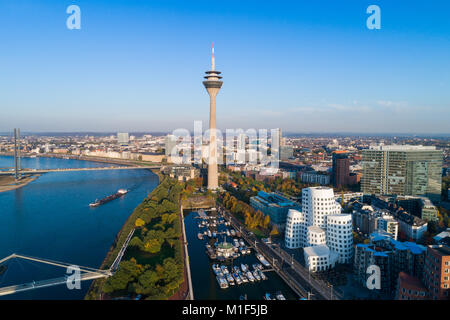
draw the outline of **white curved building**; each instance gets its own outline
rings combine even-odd
[[[324,187],[313,187],[309,188],[302,189],[302,210],[305,215],[307,220],[308,226],[317,226],[323,229],[326,229],[326,216],[330,214],[337,214],[341,212],[341,207],[339,203],[337,203],[334,197],[334,193],[332,188]]]
[[[293,249],[302,247],[309,252],[308,257],[305,256],[305,261],[308,260],[312,266],[314,261],[323,263],[326,255],[328,259],[323,265],[317,264],[310,270],[320,271],[333,266],[335,262],[344,263],[350,263],[353,255],[352,215],[348,214],[341,214],[342,209],[339,203],[335,199],[333,189],[326,187],[311,187],[302,190],[302,212],[295,210],[290,210],[288,215],[285,232],[285,244],[287,248]],[[329,248],[330,253],[326,253],[324,249],[320,249],[316,252],[313,248],[317,246]],[[319,252],[319,256],[323,254],[323,257],[313,257]]]
[[[326,217],[327,221],[326,240],[327,245],[330,249],[332,251],[339,255],[338,263],[350,263],[353,255],[353,244],[352,221],[352,214],[333,214]]]
[[[306,228],[305,219],[303,213],[299,211],[294,209],[290,209],[287,216],[285,232],[285,246],[290,249],[300,248],[305,246],[306,238],[306,231],[305,233]]]
[[[329,249],[326,245],[320,245],[316,246],[312,246],[304,248],[304,255],[306,267],[313,272],[320,271],[324,271],[334,267],[338,259],[338,255],[334,252]]]
[[[326,235],[325,231],[321,228],[316,226],[309,226],[307,229],[307,240],[308,246],[325,245],[326,245]]]

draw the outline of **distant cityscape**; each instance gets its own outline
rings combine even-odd
[[[353,274],[353,282],[339,289],[346,298],[356,298],[358,289],[360,297],[378,297],[393,299],[447,299],[449,282],[450,240],[449,218],[450,206],[450,141],[446,139],[409,137],[313,137],[297,136],[283,137],[280,129],[279,170],[274,170],[261,164],[248,164],[237,160],[251,158],[250,139],[244,135],[236,136],[232,151],[224,148],[224,156],[232,152],[239,143],[245,145],[244,155],[235,154],[235,163],[221,166],[221,191],[235,195],[245,191],[242,179],[256,186],[265,186],[249,194],[248,202],[253,209],[269,217],[272,225],[283,235],[278,243],[288,252],[301,256],[300,262],[317,277],[325,277],[330,284],[342,275]],[[131,163],[165,164],[160,171],[182,183],[207,178],[206,165],[176,165],[172,150],[180,142],[173,134],[140,134],[119,133],[113,135],[42,136],[26,135],[20,138],[21,157],[55,157],[77,159],[90,159]],[[365,272],[370,265],[381,266],[380,289],[372,291],[367,289],[366,284],[369,275]],[[14,137],[3,135],[0,139],[0,154],[14,155]],[[285,181],[291,181],[301,192],[279,188]],[[202,153],[206,154],[208,145],[204,143]]]

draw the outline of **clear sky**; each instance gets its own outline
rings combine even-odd
[[[223,72],[224,85],[217,98],[217,120],[219,128],[282,128],[287,132],[442,133],[450,133],[450,1],[314,0],[279,1],[227,0],[223,1],[183,0],[70,0],[0,0],[0,133],[19,126],[23,131],[170,131],[177,128],[193,129],[193,120],[202,120],[208,126],[209,98],[202,84],[204,72],[210,68],[211,43],[215,41],[216,69]],[[81,9],[81,30],[69,30],[66,26],[66,7],[76,3]],[[368,30],[366,7],[376,3],[381,9],[381,30]]]

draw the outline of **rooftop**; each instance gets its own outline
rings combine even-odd
[[[316,245],[318,246],[314,246],[306,247],[304,249],[304,253],[309,256],[321,256],[328,255],[330,252],[328,246],[324,245]]]
[[[413,145],[381,145],[377,146],[370,146],[369,150],[386,151],[436,151],[436,147],[434,146]]]

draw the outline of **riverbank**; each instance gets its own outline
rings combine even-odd
[[[13,190],[18,189],[27,185],[38,178],[41,175],[35,175],[31,176],[28,176],[23,178],[18,181],[16,181],[14,177],[10,176],[0,176],[0,193]]]
[[[179,197],[183,186],[174,179],[164,177],[157,188],[135,209],[125,224],[107,255],[100,269],[106,269],[110,267],[131,230],[135,230],[134,234],[125,253],[117,271],[110,278],[95,280],[85,297],[86,300],[130,299],[140,295],[147,299],[170,299],[175,297],[185,299],[187,294],[187,288],[183,247],[184,238],[182,232],[182,221],[179,216]]]
[[[117,235],[114,241],[106,255],[102,263],[98,269],[104,270],[110,268],[112,264],[120,249],[127,239],[127,237],[130,232],[135,226],[135,222],[140,214],[137,209],[143,204],[141,202],[133,211],[126,221]],[[102,278],[93,281],[84,299],[87,300],[103,300],[103,295],[101,289],[105,283],[106,279]],[[158,178],[158,186],[154,189],[156,190],[160,184],[162,180],[163,176],[161,174],[157,174]]]

